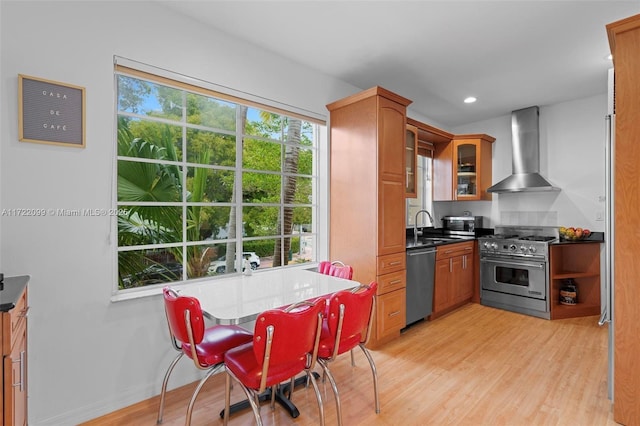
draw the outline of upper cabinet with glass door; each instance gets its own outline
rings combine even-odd
[[[452,141],[448,144],[442,144],[436,147],[434,166],[435,170],[434,175],[434,197],[436,201],[465,200],[471,201],[476,200],[492,200],[491,194],[487,192],[492,180],[491,151],[491,145],[496,139],[484,134],[471,134],[469,135],[455,135]]]
[[[406,158],[405,165],[406,168],[405,173],[405,198],[416,198],[417,194],[417,157],[418,135],[418,131],[417,127],[408,124],[406,127],[405,154]]]

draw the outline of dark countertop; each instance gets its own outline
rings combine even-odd
[[[421,228],[422,236],[418,237],[417,242],[414,242],[413,232],[413,228],[407,228],[406,237],[406,249],[409,250],[434,247],[445,245],[458,243],[473,240],[475,240],[476,236],[470,236],[450,234],[446,233],[442,228]]]
[[[596,243],[604,243],[604,232],[592,232],[588,238],[580,240],[564,240],[560,239],[560,240],[551,244],[559,245],[566,244],[573,244]]]
[[[0,312],[7,312],[14,308],[29,281],[30,276],[26,275],[25,276],[5,277],[0,288]]]

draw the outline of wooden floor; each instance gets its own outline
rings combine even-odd
[[[372,353],[378,369],[382,413],[375,415],[371,375],[367,361],[359,350],[356,354],[356,368],[351,367],[348,355],[344,355],[331,365],[341,393],[344,425],[543,425],[614,425],[610,402],[607,397],[607,328],[597,326],[597,317],[549,321],[474,304],[470,304],[433,322],[419,323],[409,328],[402,337]],[[298,388],[292,397],[302,415],[292,420],[278,404],[274,412],[265,404],[260,411],[264,425],[314,425],[318,423],[318,411],[313,389]],[[218,413],[223,408],[224,373],[211,378],[196,402],[192,425],[222,425]],[[89,422],[85,425],[155,425],[159,398],[154,398]],[[187,402],[195,385],[188,385],[169,393],[164,418],[164,425],[184,425]],[[324,398],[326,425],[337,425],[334,400],[328,383],[321,387]],[[235,414],[230,420],[230,425],[255,425],[251,410]],[[232,402],[242,399],[242,392],[237,385],[232,393]]]

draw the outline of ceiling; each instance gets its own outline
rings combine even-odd
[[[606,73],[613,63],[605,59],[609,51],[605,24],[640,13],[640,1],[527,1],[513,0],[491,1],[427,1],[227,1],[183,1],[162,2],[173,9],[226,33],[363,89],[378,85],[413,100],[410,109],[448,129],[461,125],[508,114],[514,110],[535,105],[542,106],[606,92]],[[478,101],[472,104],[462,103],[467,96],[476,96]]]

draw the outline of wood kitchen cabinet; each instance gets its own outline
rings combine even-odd
[[[467,135],[455,135],[452,141],[448,143],[435,145],[434,162],[434,201],[446,201],[457,200],[462,201],[485,200],[492,200],[492,195],[486,191],[492,184],[492,144],[496,138],[483,134],[469,134]]]
[[[475,272],[474,263],[474,241],[443,245],[437,248],[436,256],[433,311],[431,319],[439,317],[471,301],[474,295]]]
[[[552,320],[557,319],[596,315],[600,314],[601,306],[600,253],[602,245],[598,242],[579,242],[575,243],[562,243],[550,245],[550,312]],[[560,303],[560,291],[566,279],[573,279],[577,287],[577,305],[565,305]]]
[[[640,44],[640,14],[607,25],[607,29],[615,71],[615,139],[613,181],[615,189],[614,206],[614,272],[613,331],[614,337],[613,418],[618,424],[640,425],[640,364],[637,359],[640,351],[640,288],[638,281],[640,266],[636,255],[640,250],[640,240],[638,236],[638,211],[640,207],[640,194],[635,187],[640,180],[640,104]]]
[[[406,174],[405,183],[406,181],[405,196],[408,198],[417,198],[417,167],[418,135],[418,131],[417,127],[408,124],[406,132],[405,151],[406,156],[405,161]]]
[[[330,258],[351,265],[354,270],[354,279],[363,283],[378,281],[376,319],[368,346],[375,347],[399,336],[405,325],[406,313],[405,301],[406,273],[405,251],[406,247],[405,197],[406,193],[406,107],[412,102],[379,86],[367,90],[327,105],[330,115]]]
[[[2,378],[3,382],[1,394],[3,407],[2,425],[27,425],[27,314],[28,308],[26,285],[18,297],[14,308],[1,312],[1,339],[3,362]],[[5,286],[12,285],[6,279]]]

